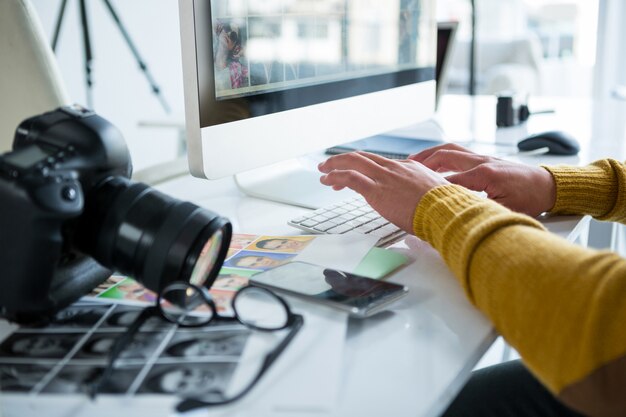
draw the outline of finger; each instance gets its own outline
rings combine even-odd
[[[489,179],[482,173],[477,169],[473,169],[468,171],[460,173],[447,176],[446,179],[450,182],[462,186],[471,190],[480,192],[486,190],[489,184]]]
[[[453,150],[472,154],[473,152],[462,146],[457,144],[451,143],[445,143],[447,144],[438,145],[427,149],[415,154],[410,155],[408,158],[416,161],[421,163],[429,157],[434,153],[441,150]]]
[[[358,152],[354,152],[350,153],[342,154],[331,157],[317,166],[322,173],[328,173],[334,170],[354,170],[362,173],[371,178],[376,177],[382,170],[382,166],[362,153]]]
[[[373,190],[376,184],[376,182],[362,173],[352,170],[334,170],[320,177],[320,182],[325,185],[331,186],[335,189],[349,188],[358,193],[367,197]]]
[[[466,171],[474,168],[481,164],[489,161],[489,157],[473,153],[469,153],[456,150],[449,150],[439,150],[422,162],[423,165],[434,171],[441,172],[457,172]]]
[[[398,161],[387,158],[380,155],[368,152],[360,151],[361,152],[356,152],[360,155],[371,160],[381,166],[385,167],[389,167],[393,166],[398,163]]]

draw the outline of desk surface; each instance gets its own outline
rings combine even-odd
[[[265,397],[272,394],[278,376],[270,373],[250,395],[235,406],[213,412],[217,415],[241,416],[280,415],[357,416],[434,416],[441,412],[462,386],[472,369],[496,337],[491,325],[482,314],[469,304],[457,282],[436,252],[417,238],[409,237],[392,248],[411,257],[412,262],[392,275],[389,279],[407,285],[410,290],[409,295],[391,307],[388,312],[367,320],[348,320],[344,346],[340,346],[341,366],[335,403],[330,408],[317,410],[273,409],[260,405]],[[185,176],[161,184],[156,188],[177,198],[190,200],[230,218],[236,232],[258,234],[293,235],[299,232],[285,224],[288,219],[298,216],[304,209],[245,196],[236,187],[232,177],[210,182]],[[585,223],[577,219],[550,219],[547,226],[555,232],[574,241],[583,231]],[[33,400],[30,404],[5,403],[4,411],[12,416],[29,410],[33,415],[41,411],[42,404]],[[311,390],[326,383],[323,378],[310,379],[304,372],[294,378],[294,389]],[[94,407],[84,404],[76,410],[78,415],[110,415],[112,408]],[[308,361],[306,349],[296,352],[292,349],[281,361]],[[593,157],[585,140],[581,157],[562,161],[566,163],[581,163]],[[495,121],[490,130],[485,126],[484,142],[496,143]],[[480,109],[467,106],[467,99],[464,112],[472,119]],[[164,414],[164,409],[153,403],[149,413]],[[455,101],[448,103],[448,111],[455,113]],[[468,139],[459,133],[452,133],[450,138]],[[544,162],[544,159],[533,158],[530,163]],[[128,401],[119,408],[122,412],[129,405]],[[470,128],[465,133],[474,137]],[[301,309],[306,314],[306,304]],[[491,105],[488,98],[485,106]]]

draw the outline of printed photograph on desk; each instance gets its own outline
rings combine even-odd
[[[249,245],[253,242],[259,237],[258,235],[244,234],[233,234],[230,245],[229,244],[230,249],[237,250],[243,249]]]
[[[223,267],[220,271],[216,279],[211,288],[211,292],[215,290],[228,291],[236,292],[237,291],[248,284],[249,278],[259,271]]]
[[[104,367],[99,366],[76,364],[70,363],[62,368],[53,378],[51,381],[43,386],[40,392],[48,394],[66,394],[70,393],[81,394],[87,394],[87,388],[104,372]],[[129,389],[141,370],[142,365],[122,366],[115,369],[112,378],[101,388],[100,392],[108,394],[125,394]]]
[[[98,380],[105,368],[111,349],[141,311],[142,307],[113,303],[105,304],[83,300],[58,313],[50,325],[43,327],[20,327],[0,343],[0,388],[4,393],[29,394],[86,394],[91,384]],[[109,381],[101,387],[101,394],[173,394],[183,397],[191,395],[218,395],[227,389],[252,331],[237,322],[225,322],[198,328],[180,328],[156,317],[144,325],[121,354]]]
[[[46,364],[42,363],[34,364],[10,364],[6,363],[0,364],[0,389],[4,392],[14,392],[25,393],[29,392],[49,374],[55,366],[56,362],[50,362]]]
[[[103,317],[111,307],[107,305],[93,305],[93,303],[75,303],[75,304],[57,313],[47,327],[48,330],[61,329],[64,331],[72,331],[83,332],[94,325],[103,318]],[[32,331],[39,331],[36,327]],[[28,327],[23,329],[27,331]]]
[[[97,329],[96,332],[105,331],[123,331],[129,326],[130,326],[140,313],[142,309],[131,305],[116,304]],[[172,327],[173,325],[156,317],[151,318],[142,326],[141,331],[159,331],[166,330]]]
[[[116,286],[127,278],[127,277],[119,275],[113,275],[93,289],[88,295],[90,297],[96,297],[109,289]]]
[[[13,333],[0,344],[0,361],[4,362],[23,361],[28,362],[34,358],[49,359],[61,359],[68,355],[73,348],[81,339],[83,335],[80,333],[71,333],[45,332],[45,330],[41,330],[36,333],[29,331],[24,333],[20,332]]]
[[[235,256],[228,259],[224,264],[224,266],[236,268],[239,268],[255,270],[266,270],[286,263],[296,256],[295,254],[277,253],[268,252],[248,251],[239,251]]]
[[[98,294],[97,297],[135,302],[142,304],[152,304],[157,300],[157,295],[136,281],[130,278],[125,278],[114,285]]]
[[[111,350],[117,339],[123,336],[124,332],[95,332],[83,343],[78,351],[73,355],[72,359],[101,359],[106,360],[107,356]],[[120,355],[120,359],[137,359],[146,360],[152,357],[155,353],[161,342],[167,335],[165,332],[138,332],[129,345]]]
[[[245,248],[246,250],[285,253],[301,253],[315,237],[313,236],[261,236],[251,244]]]
[[[176,395],[182,397],[200,397],[207,400],[223,399],[223,394],[231,379],[236,367],[236,363],[228,362],[224,363],[202,362],[192,363],[186,362],[173,365],[159,364],[153,366],[141,385],[137,393]]]
[[[220,360],[236,360],[242,353],[250,332],[246,327],[239,325],[231,326],[215,326],[218,328],[206,328],[201,332],[182,329],[175,334],[163,352],[159,360],[159,364],[169,358],[185,359],[184,361],[206,359],[215,359],[220,356]]]

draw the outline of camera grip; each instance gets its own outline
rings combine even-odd
[[[23,322],[29,321],[51,309],[53,305],[48,295],[53,273],[61,255],[62,241],[60,230],[60,222],[55,219],[35,219],[31,217],[27,223],[14,218],[12,222],[7,222],[4,232],[13,239],[3,238],[0,247],[0,261],[3,271],[3,289],[0,293],[0,306],[3,316],[11,320]],[[0,210],[0,215],[5,216],[4,210]]]
[[[0,264],[2,268],[2,281],[3,289],[0,293],[0,314],[13,321],[24,322],[33,321],[55,309],[55,304],[49,293],[54,273],[61,261],[64,238],[62,231],[64,222],[81,211],[82,198],[79,205],[72,202],[65,206],[55,207],[53,198],[49,198],[45,204],[37,204],[38,196],[50,194],[52,189],[57,189],[65,183],[48,182],[29,187],[0,181],[0,195],[8,196],[0,206],[0,217],[3,221],[2,230],[3,238],[0,243]]]

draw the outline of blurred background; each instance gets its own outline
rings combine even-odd
[[[597,31],[599,0],[476,0],[476,40],[477,94],[492,94],[509,88],[535,95],[560,96],[589,96],[592,90],[593,72],[596,56]],[[459,21],[458,40],[450,71],[448,93],[467,91],[469,59],[469,45],[471,37],[471,2],[466,0],[438,0],[438,21]]]

